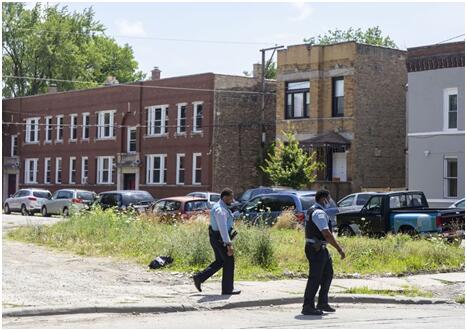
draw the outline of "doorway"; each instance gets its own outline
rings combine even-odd
[[[335,178],[339,178],[339,180],[344,182],[347,181],[347,165],[346,154],[347,153],[344,152],[340,153],[333,153],[332,158],[332,177]]]
[[[9,174],[8,177],[8,192],[7,197],[9,197],[14,194],[15,194],[16,190],[16,174]]]
[[[132,173],[134,174],[129,173],[131,174],[124,174],[124,182],[123,189],[126,190],[135,190],[136,184],[136,174]]]

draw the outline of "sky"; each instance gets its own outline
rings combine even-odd
[[[95,12],[95,18],[105,25],[107,29],[106,34],[114,37],[119,44],[128,43],[133,49],[135,57],[139,64],[139,69],[150,76],[151,69],[156,66],[162,71],[161,78],[207,72],[212,72],[224,74],[243,75],[243,70],[251,71],[253,63],[259,63],[261,59],[260,49],[276,45],[291,45],[303,43],[304,38],[326,33],[330,29],[366,28],[379,25],[383,32],[394,40],[400,49],[436,43],[464,33],[464,3],[323,3],[148,3],[93,3],[62,3],[72,10],[81,11],[85,8],[92,6]],[[208,42],[168,41],[150,38],[217,41],[229,41],[235,43],[227,44]],[[453,41],[465,40],[463,36]]]

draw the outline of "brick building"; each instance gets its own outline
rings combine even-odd
[[[406,94],[405,87],[407,82],[406,59],[406,52],[399,50],[348,42],[323,46],[295,45],[278,52],[278,66],[276,112],[276,136],[283,140],[282,131],[289,130],[294,132],[304,148],[317,152],[319,160],[325,163],[326,168],[318,174],[318,180],[312,187],[328,187],[335,197],[341,197],[351,192],[359,191],[365,188],[405,187],[405,170]]]
[[[152,73],[152,80],[134,83],[8,99],[2,101],[3,129],[3,200],[19,188],[26,187],[46,188],[52,191],[65,187],[74,187],[99,192],[116,189],[138,189],[150,191],[156,198],[186,194],[193,191],[218,191],[225,186],[231,186],[237,193],[250,186],[259,185],[256,163],[261,140],[261,89],[258,77],[250,78],[209,73],[162,79],[157,68]],[[275,83],[268,81],[265,112],[267,118],[273,118],[275,109]],[[269,125],[266,134],[266,144],[275,140],[275,126]]]

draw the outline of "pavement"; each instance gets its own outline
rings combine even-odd
[[[193,285],[190,275],[162,270],[153,271],[144,266],[110,257],[86,257],[38,246],[3,239],[2,299],[3,317],[14,317],[106,313],[148,313],[206,311],[240,308],[284,305],[302,303],[307,279],[300,279],[256,282],[248,281],[239,281],[234,285],[242,291],[241,295],[221,295],[220,281],[218,276],[203,284],[203,292],[199,293]],[[353,304],[358,303],[412,305],[454,304],[455,298],[465,293],[465,272],[458,272],[398,277],[371,277],[333,280],[330,293],[330,304]],[[434,294],[431,298],[414,298],[402,296],[356,295],[343,293],[348,289],[356,287],[367,287],[371,289],[401,290],[414,287]]]

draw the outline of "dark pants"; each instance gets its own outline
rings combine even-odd
[[[206,269],[196,274],[195,277],[202,282],[204,282],[214,274],[222,268],[223,268],[222,277],[222,293],[228,293],[232,292],[233,288],[234,278],[234,256],[227,256],[227,248],[223,245],[221,237],[219,232],[210,230],[209,233],[210,243],[213,249],[215,256],[215,261],[210,264]]]
[[[309,264],[309,274],[304,297],[304,306],[316,307],[315,306],[314,300],[319,287],[320,288],[318,300],[318,305],[324,305],[328,304],[328,294],[333,276],[333,271],[332,260],[328,251],[327,248],[323,248],[318,252],[316,252],[311,244],[307,243],[305,247],[305,251]]]

